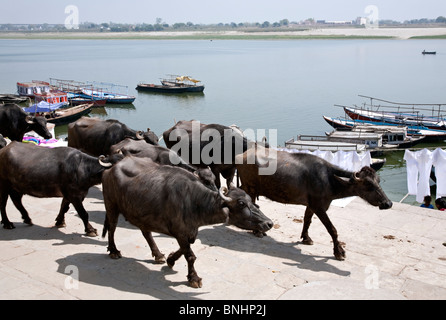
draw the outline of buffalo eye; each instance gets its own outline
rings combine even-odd
[[[246,207],[246,205],[244,201],[240,200],[239,199],[237,203],[240,208],[242,208]]]

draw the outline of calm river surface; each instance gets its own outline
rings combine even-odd
[[[283,145],[284,141],[299,134],[321,134],[332,129],[321,116],[342,116],[344,111],[333,104],[351,105],[366,102],[359,94],[400,102],[423,103],[446,103],[446,41],[438,40],[304,40],[282,41],[226,40],[221,41],[177,40],[0,40],[0,93],[16,93],[16,81],[47,80],[53,78],[113,83],[128,86],[128,93],[138,97],[132,105],[112,105],[93,111],[92,116],[117,119],[138,130],[150,128],[159,135],[173,125],[174,121],[195,119],[205,123],[236,124],[243,129],[266,129],[277,129],[278,144]],[[134,89],[139,82],[157,83],[167,74],[189,75],[203,81],[206,87],[203,95],[174,96],[158,94],[139,93]],[[400,201],[407,192],[405,164],[402,151],[385,154],[387,163],[380,173],[384,190],[393,201]],[[66,127],[58,127],[56,132],[59,137],[66,137]],[[437,51],[437,56],[422,56],[422,50]],[[405,202],[414,203],[414,197],[409,197]]]

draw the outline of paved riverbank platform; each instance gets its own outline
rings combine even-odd
[[[9,218],[17,227],[12,230],[0,229],[0,299],[80,299],[217,300],[369,299],[412,299],[446,299],[446,224],[446,213],[397,203],[389,210],[380,211],[357,197],[339,206],[332,205],[327,213],[339,233],[339,240],[345,243],[346,261],[338,261],[334,258],[331,238],[322,223],[314,216],[309,233],[315,243],[310,247],[299,242],[305,208],[301,206],[279,204],[263,198],[258,202],[262,211],[274,221],[274,226],[263,239],[255,237],[252,233],[222,224],[200,228],[197,241],[191,246],[197,258],[195,267],[203,282],[203,288],[193,289],[187,283],[187,264],[182,256],[172,270],[165,264],[155,264],[142,233],[121,217],[114,238],[123,258],[116,260],[110,259],[107,252],[107,238],[85,236],[82,222],[72,206],[66,216],[66,228],[54,228],[61,198],[40,199],[24,196],[23,201],[35,225],[29,226],[23,223],[20,214],[9,199],[7,208]],[[100,187],[93,187],[84,202],[92,224],[101,235],[105,211]],[[179,248],[176,240],[164,235],[154,234],[155,241],[166,256]]]

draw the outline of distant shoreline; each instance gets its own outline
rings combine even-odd
[[[446,39],[446,28],[383,28],[315,28],[306,30],[282,31],[272,31],[268,32],[260,31],[178,31],[174,32],[168,31],[146,32],[79,32],[75,31],[59,32],[0,32],[0,39],[30,39],[79,40],[83,39],[100,40],[202,40],[294,40],[317,39]]]

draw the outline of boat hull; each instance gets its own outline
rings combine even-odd
[[[204,91],[204,86],[170,86],[164,85],[144,84],[141,84],[137,85],[136,90],[144,92],[166,93],[200,93]]]
[[[407,135],[415,137],[424,137],[423,142],[436,142],[446,140],[446,131],[426,128],[418,126],[407,126]],[[357,125],[371,125],[380,126],[378,125],[387,126],[398,126],[398,124],[393,124],[385,122],[372,121],[364,120],[346,120],[328,117],[324,116],[324,120],[331,126],[336,129],[351,129]],[[400,147],[406,147],[405,145]],[[418,144],[421,140],[417,142]]]
[[[61,109],[57,112],[61,115],[53,118],[50,114],[44,116],[48,119],[47,120],[48,123],[52,123],[56,125],[62,125],[70,123],[75,121],[91,112],[93,107],[93,104],[84,104],[86,105],[81,105],[74,107],[63,109]]]

